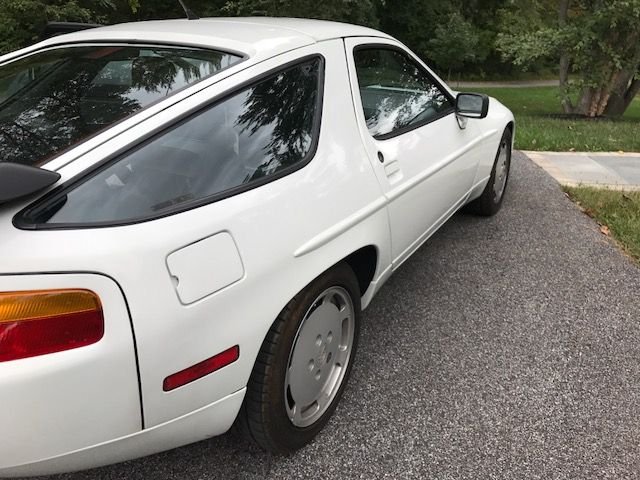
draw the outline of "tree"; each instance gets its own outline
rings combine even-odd
[[[47,22],[54,21],[82,22],[91,23],[110,23],[114,14],[118,11],[125,12],[129,18],[138,6],[138,0],[0,0],[0,54],[20,48],[40,40]]]
[[[495,47],[495,41],[500,25],[498,21],[498,12],[510,0],[441,0],[435,1],[413,0],[376,0],[381,29],[399,39],[418,54],[443,72],[454,71],[472,72],[483,77],[487,70],[493,75],[508,74],[512,69],[511,62],[504,62]]]
[[[225,14],[234,16],[257,15],[300,17],[333,20],[371,26],[377,26],[378,22],[375,8],[372,0],[327,0],[320,2],[316,0],[228,0],[221,10]]]
[[[498,47],[506,57],[524,68],[541,59],[554,58],[558,61],[561,89],[561,103],[565,113],[578,114],[590,117],[607,116],[615,117],[623,114],[640,89],[640,0],[525,0],[503,11],[504,32],[498,36]],[[523,16],[523,4],[527,4],[528,14]],[[573,102],[571,93],[578,93],[577,101]],[[569,81],[571,73],[576,79]]]
[[[429,43],[435,36],[435,30],[438,25],[446,23],[450,15],[458,11],[457,6],[451,1],[428,2],[421,0],[379,0],[378,9],[381,29],[397,38],[408,46],[423,58],[434,60]],[[446,69],[446,65],[438,65],[442,68]]]
[[[479,34],[470,22],[466,21],[458,12],[451,13],[447,22],[436,27],[433,38],[428,43],[431,58],[440,66],[448,69],[448,78],[450,81],[452,71],[460,72],[464,65],[478,60],[478,54]]]
[[[69,21],[90,21],[94,19],[92,12],[87,8],[80,6],[76,1],[48,2],[40,0],[0,0],[0,53],[11,51],[38,40],[43,31],[47,21],[58,20],[62,18]]]

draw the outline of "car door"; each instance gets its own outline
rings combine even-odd
[[[473,184],[479,159],[472,146],[479,141],[480,132],[473,120],[460,125],[454,111],[455,98],[420,61],[401,45],[390,40],[366,38],[346,38],[345,44],[355,111],[361,134],[374,170],[387,198],[390,220],[394,268],[399,265],[466,201]]]

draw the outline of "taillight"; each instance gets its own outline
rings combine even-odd
[[[104,334],[104,321],[101,303],[97,295],[89,290],[71,289],[47,290],[0,293],[0,362],[41,355],[78,348],[98,342]]]

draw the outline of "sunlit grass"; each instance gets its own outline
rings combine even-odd
[[[612,235],[633,258],[640,261],[640,192],[626,192],[586,187],[565,187],[565,190],[574,201],[588,214],[607,227]]]
[[[640,152],[640,98],[636,98],[625,114],[622,119],[614,120],[563,119],[552,117],[561,113],[558,87],[533,87],[529,88],[484,88],[475,90],[495,97],[511,109],[516,117],[516,148],[526,150],[553,151],[619,151]]]

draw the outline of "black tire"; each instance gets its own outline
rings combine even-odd
[[[483,216],[491,216],[496,214],[500,210],[507,188],[510,170],[512,151],[512,132],[510,127],[507,127],[503,133],[497,153],[494,162],[489,180],[481,196],[469,203],[464,209],[470,213]],[[497,197],[494,187],[496,183],[496,172],[500,155],[503,148],[506,148],[507,161],[504,185],[501,194]]]
[[[292,299],[282,311],[271,327],[261,347],[248,384],[244,402],[238,417],[243,431],[259,447],[271,453],[284,454],[292,452],[304,446],[314,438],[329,420],[339,401],[349,377],[354,360],[358,342],[360,311],[360,298],[358,282],[351,268],[346,263],[340,263],[318,277]],[[285,394],[285,384],[289,361],[299,329],[305,317],[320,295],[333,287],[340,287],[348,293],[352,303],[355,320],[352,346],[346,369],[334,398],[321,416],[312,424],[303,428],[294,425],[288,416],[285,402],[290,402],[291,398]]]

